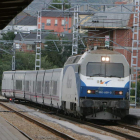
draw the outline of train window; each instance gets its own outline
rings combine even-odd
[[[53,95],[56,95],[57,93],[57,81],[53,81]]]
[[[16,90],[22,90],[22,80],[16,80]]]
[[[100,63],[96,62],[91,62],[87,64],[87,76],[89,76],[93,77],[91,76],[96,77],[104,77],[105,75],[105,63],[102,63],[98,62]]]
[[[68,58],[68,59],[65,64],[70,64],[77,63],[75,61],[76,57],[77,56],[75,56]]]
[[[35,92],[35,81],[33,81],[33,92]]]
[[[80,60],[81,56],[77,56],[74,60],[73,63],[76,63]]]
[[[48,94],[49,94],[49,81],[45,81],[45,93]]]
[[[87,76],[94,77],[124,77],[124,67],[122,63],[107,63],[95,62],[91,62],[87,64]]]
[[[25,81],[25,91],[29,91],[29,81]]]
[[[37,93],[41,93],[41,81],[37,81]]]
[[[122,63],[107,63],[106,66],[106,77],[124,77],[124,67]]]

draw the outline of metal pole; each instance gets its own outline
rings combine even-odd
[[[78,28],[79,16],[78,11],[79,13],[79,6],[77,5],[75,9],[74,7],[74,11],[73,22],[73,35],[72,48],[72,55],[74,55],[78,53],[78,41],[79,33]]]
[[[13,43],[13,49],[12,62],[12,71],[16,70],[15,69],[15,43]]]
[[[39,70],[41,67],[41,33],[42,35],[41,28],[42,30],[41,23],[42,25],[41,20],[41,11],[38,11],[37,27],[37,31],[36,42],[36,51],[35,64],[35,70]]]

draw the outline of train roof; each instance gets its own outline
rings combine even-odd
[[[104,55],[108,54],[113,55],[111,54],[116,54],[123,55],[120,53],[112,50],[104,49],[98,49],[96,50],[92,50],[86,51],[83,55],[83,56],[82,55],[78,55],[69,57],[65,63],[65,65],[74,64],[79,62],[80,58],[84,58],[83,57],[84,56],[90,54],[88,53],[93,54],[106,54]]]
[[[94,50],[88,51],[92,54],[120,54],[120,53],[115,51],[104,49],[96,49],[98,50]]]

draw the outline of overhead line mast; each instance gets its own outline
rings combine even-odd
[[[134,74],[131,75],[130,80],[130,97],[129,95],[130,101],[130,105],[136,107],[137,97],[137,84],[138,68],[138,60],[139,44],[139,0],[135,0],[135,7],[134,11],[135,13],[133,19],[133,28],[132,32],[133,30],[132,42],[132,46],[131,61],[131,67],[135,68],[134,69]],[[132,95],[132,93],[134,90],[134,95]],[[133,103],[133,99],[134,97],[134,101]]]
[[[38,11],[37,27],[37,31],[36,42],[35,41],[36,45],[36,51],[35,64],[35,70],[37,70],[41,69],[41,42],[42,44],[41,37],[41,28],[42,30],[41,23],[41,11]]]
[[[72,47],[72,55],[78,54],[78,42],[79,32],[78,28],[79,18],[79,13],[78,15],[79,10],[79,6],[77,5],[74,9],[73,22],[73,34]]]
[[[135,91],[135,96],[134,94],[135,100],[135,102],[130,105],[135,106],[136,106],[137,90],[137,78],[138,56],[139,35],[139,11],[139,0],[135,0],[135,3],[133,4],[127,4],[127,8],[125,5],[126,4],[102,4],[84,3],[65,3],[65,5],[73,4],[72,8],[64,9],[64,7],[61,9],[55,8],[57,7],[51,6],[56,4],[64,6],[64,3],[56,3],[46,4],[50,6],[55,9],[54,10],[50,9],[45,9],[41,11],[55,12],[64,12],[65,14],[68,13],[73,13],[74,15],[73,20],[73,24],[72,28],[73,30],[72,51],[72,55],[74,55],[78,53],[78,39],[79,35],[78,28],[78,24],[79,26],[82,20],[79,20],[79,17],[78,17],[81,12],[84,14],[90,14],[101,13],[105,13],[124,14],[134,14],[133,25],[133,31],[132,48],[131,63],[131,67],[133,67],[135,71],[135,74],[131,76],[130,83],[130,91],[133,90]],[[38,28],[37,30],[36,49],[36,53],[35,68],[36,70],[41,68],[41,13],[40,11],[40,15],[38,15],[38,19],[40,19],[38,22],[37,27]],[[114,12],[106,10],[106,6],[120,6],[122,10]],[[101,11],[92,11],[91,12],[90,7],[93,8],[94,6],[98,6],[102,7],[103,10]],[[66,17],[64,17],[64,27],[66,30],[66,26],[67,22],[65,20]],[[81,11],[80,6],[84,6],[84,10],[82,10]],[[135,87],[132,87],[132,82],[136,83],[135,84]],[[135,8],[134,12],[131,8],[133,5]],[[88,9],[86,11],[85,8],[87,5]],[[128,10],[126,13],[124,9],[126,9]],[[130,6],[130,10],[128,7]]]

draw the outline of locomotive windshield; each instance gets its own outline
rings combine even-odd
[[[91,62],[87,64],[87,76],[94,77],[120,77],[118,78],[124,77],[124,67],[122,63],[107,63],[95,62]]]

